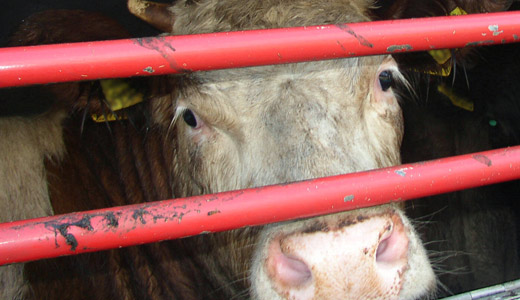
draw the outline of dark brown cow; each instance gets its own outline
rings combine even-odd
[[[0,202],[3,208],[0,217],[1,222],[45,216],[53,214],[49,193],[49,184],[46,179],[44,160],[55,163],[67,157],[63,136],[63,123],[67,118],[68,112],[78,109],[85,109],[90,88],[90,84],[67,83],[40,88],[36,87],[20,89],[0,89],[0,149]],[[26,19],[17,32],[10,37],[10,46],[47,44],[51,43],[111,39],[129,37],[128,33],[115,21],[99,14],[81,11],[59,10],[36,14]],[[23,279],[23,264],[0,267],[0,299],[26,299],[30,293],[28,282]],[[80,31],[72,33],[71,28],[75,28]]]

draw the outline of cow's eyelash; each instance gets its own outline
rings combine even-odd
[[[171,129],[176,123],[180,116],[181,116],[189,109],[186,107],[182,106],[178,106],[177,108],[176,106],[175,112],[169,127]]]
[[[394,93],[399,94],[406,93],[411,94],[413,98],[414,97],[416,96],[415,91],[412,87],[412,85],[408,79],[403,75],[397,67],[393,66],[390,67],[386,69],[384,69],[389,71],[393,74],[392,75],[396,89],[394,89]]]
[[[408,81],[405,77],[396,66],[389,66],[389,67],[384,69],[385,71],[389,71],[392,75],[393,79],[394,79],[395,83],[407,88],[407,89],[411,89],[411,87]]]

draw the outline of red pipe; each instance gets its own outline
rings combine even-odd
[[[520,11],[496,13],[385,21],[264,30],[229,32],[183,36],[157,37],[110,41],[24,47],[0,48],[0,87],[17,86],[57,82],[176,73],[275,64],[411,51],[415,51],[516,42],[520,41]]]
[[[319,215],[400,201],[511,180],[520,178],[520,146],[375,170],[285,184],[180,199],[155,202],[28,220],[0,224],[0,265],[135,245],[207,233]]]

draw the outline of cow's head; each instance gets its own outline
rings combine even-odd
[[[388,56],[367,57],[195,73],[172,78],[177,88],[171,96],[152,101],[153,119],[170,134],[174,151],[172,159],[175,182],[172,187],[178,197],[280,183],[391,166],[400,163],[399,151],[403,130],[401,112],[394,89],[397,84],[406,84],[394,60]],[[256,245],[249,269],[252,296],[257,299],[414,299],[431,293],[435,285],[435,277],[420,241],[398,205],[387,205],[299,221],[266,226],[255,239]],[[349,1],[282,1],[206,0],[202,1],[178,1],[161,16],[171,14],[172,18],[162,28],[170,26],[175,34],[180,34],[369,21],[368,9],[372,2],[367,0]],[[157,11],[151,3],[141,3],[140,12]]]

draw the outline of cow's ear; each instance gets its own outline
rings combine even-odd
[[[165,3],[161,3],[149,1],[141,0],[128,0],[127,5],[130,12],[144,21],[163,32],[171,32],[173,27],[174,21],[174,17],[169,8],[172,5]]]

